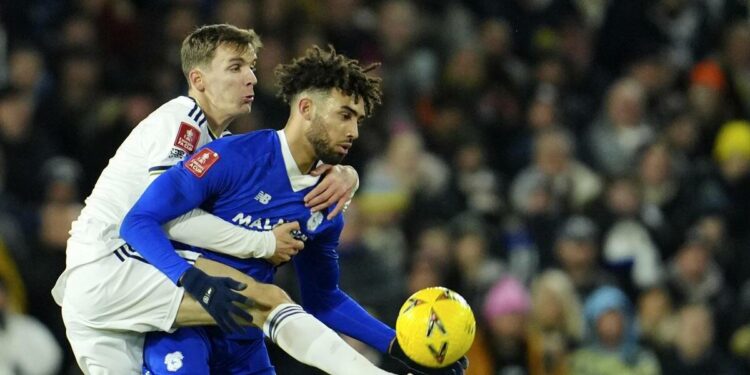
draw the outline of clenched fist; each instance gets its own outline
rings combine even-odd
[[[300,230],[299,223],[295,221],[276,226],[272,231],[276,240],[276,245],[274,253],[271,257],[267,258],[267,260],[276,266],[291,260],[291,258],[304,248],[304,243],[301,241],[294,238],[291,232]]]

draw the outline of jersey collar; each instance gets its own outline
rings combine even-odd
[[[292,190],[296,192],[315,185],[318,181],[320,177],[307,174],[303,174],[299,169],[291,153],[286,136],[282,129],[277,131],[281,147],[282,154]]]

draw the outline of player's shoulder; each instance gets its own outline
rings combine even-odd
[[[262,129],[238,135],[235,135],[228,138],[233,138],[242,139],[242,143],[249,143],[256,144],[258,143],[272,145],[278,138],[277,131],[270,129]]]
[[[184,96],[180,96],[163,104],[143,120],[141,124],[146,125],[152,128],[176,129],[184,123],[193,127],[198,128],[206,122],[206,116],[196,102],[189,97]]]
[[[260,130],[252,132],[220,138],[203,147],[208,148],[220,155],[232,158],[239,157],[243,159],[255,159],[266,158],[272,153],[276,135],[274,131],[266,130]]]
[[[216,149],[214,151],[224,150],[246,154],[257,155],[268,153],[274,146],[277,141],[276,131],[264,129],[241,134],[224,137],[213,142],[208,146]]]

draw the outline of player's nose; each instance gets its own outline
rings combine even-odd
[[[252,85],[256,85],[258,81],[257,77],[255,73],[252,69],[249,69],[249,73],[247,79],[247,83],[246,83],[248,86]]]
[[[352,126],[351,123],[347,128],[347,138],[351,141],[358,139],[359,134],[358,132],[359,128],[356,122],[357,121],[355,121]]]

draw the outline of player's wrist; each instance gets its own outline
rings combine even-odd
[[[397,360],[413,370],[421,370],[415,367],[421,367],[413,361],[405,354],[403,350],[400,346],[396,337],[394,337],[391,342],[388,349],[388,354],[393,358]]]
[[[201,271],[195,267],[191,266],[185,270],[179,278],[177,285],[186,289],[186,291],[189,287],[189,285],[193,285],[194,283],[200,276]]]
[[[276,251],[277,242],[276,237],[272,231],[266,231],[261,233],[262,239],[262,244],[259,249],[260,253],[261,251],[259,258],[269,259],[275,255]]]
[[[464,356],[456,362],[443,368],[432,368],[421,365],[408,357],[401,347],[396,337],[394,337],[389,346],[388,353],[392,358],[400,362],[411,370],[411,373],[415,375],[440,375],[449,374],[462,375],[468,364]]]
[[[196,268],[186,261],[182,263],[168,268],[161,271],[177,286],[181,288],[184,284],[184,280],[185,276],[191,268]]]

